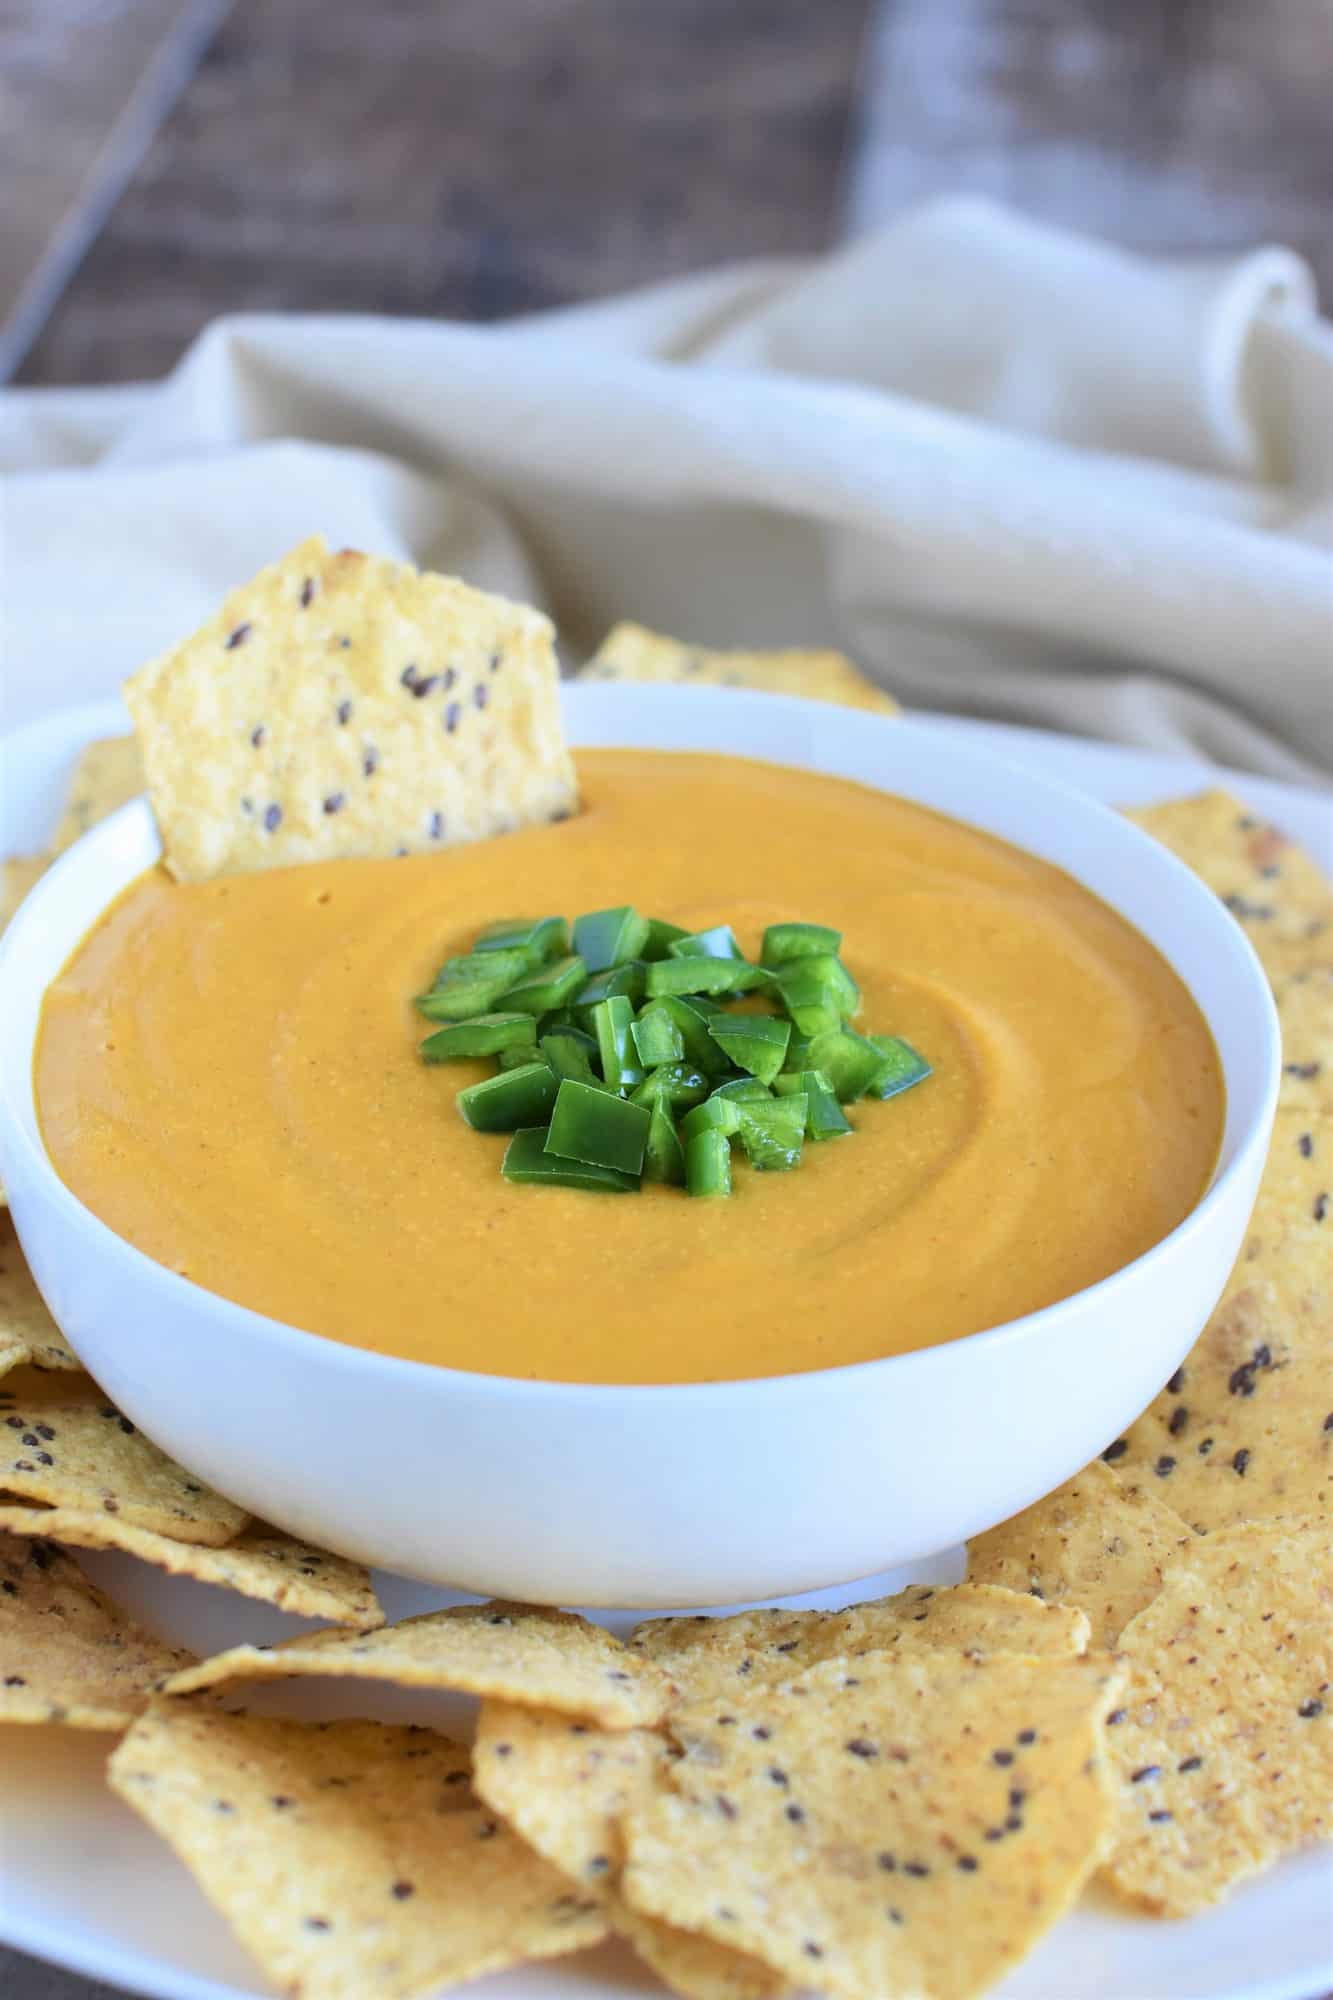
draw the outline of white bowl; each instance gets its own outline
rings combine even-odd
[[[738,1603],[850,1581],[953,1545],[1036,1500],[1093,1457],[1147,1404],[1196,1339],[1237,1255],[1264,1162],[1279,1083],[1279,1034],[1268,985],[1238,925],[1184,866],[1111,810],[913,724],[801,701],[729,691],[586,686],[567,689],[566,718],[574,744],[730,750],[869,783],[953,815],[1060,865],[1118,910],[1162,951],[1193,992],[1214,1033],[1228,1090],[1225,1135],[1215,1180],[1194,1210],[1163,1242],[1107,1279],[1043,1311],[937,1348],[811,1374],[733,1383],[641,1387],[546,1384],[469,1374],[365,1353],[281,1324],[215,1296],[152,1261],[95,1218],[60,1181],[42,1145],[33,1105],[32,1052],[43,991],[97,915],[160,851],[147,805],[129,805],[83,839],[41,881],[0,945],[2,1166],[22,1244],[57,1321],[109,1394],[163,1447],[258,1515],[346,1554],[425,1581],[537,1601],[643,1607]]]

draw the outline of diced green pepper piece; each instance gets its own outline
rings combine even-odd
[[[418,1010],[430,1019],[459,1022],[491,1010],[507,991],[533,967],[533,958],[528,946],[497,949],[450,958],[441,968],[431,990],[415,998]]]
[[[778,990],[783,1006],[801,1031],[807,1034],[826,1032],[831,1025],[840,1025],[859,1009],[860,990],[836,958],[813,958],[798,960],[777,975]]]
[[[593,1066],[593,1060],[598,1054],[598,1045],[593,1038],[576,1029],[560,1027],[542,1035],[538,1045],[542,1055],[559,1078],[568,1078],[601,1086]]]
[[[751,1102],[768,1100],[772,1094],[768,1087],[753,1075],[746,1075],[718,1085],[712,1095],[735,1102]]]
[[[629,1174],[638,1174],[642,1168],[651,1119],[649,1111],[596,1086],[565,1078],[559,1083],[544,1149],[549,1153]]]
[[[535,953],[537,963],[559,958],[569,952],[569,932],[565,919],[559,915],[535,919],[503,919],[486,926],[477,938],[473,948],[475,953],[517,947],[527,947]]]
[[[827,1077],[821,1071],[807,1070],[798,1073],[788,1072],[778,1077],[774,1084],[775,1092],[784,1097],[804,1095],[807,1103],[805,1125],[806,1136],[816,1142],[851,1134],[855,1129],[846,1117]]]
[[[817,955],[839,953],[843,934],[828,927],[800,922],[785,922],[768,926],[764,934],[760,961],[766,968],[777,969],[796,959]]]
[[[911,1044],[901,1038],[881,1035],[873,1035],[867,1038],[882,1057],[882,1067],[876,1071],[867,1087],[866,1094],[881,1099],[891,1098],[923,1081],[932,1074],[932,1067]]]
[[[740,960],[744,957],[730,925],[723,924],[704,931],[683,934],[671,943],[668,954],[674,958],[698,956]]]
[[[537,1017],[569,1004],[584,988],[587,976],[584,960],[576,955],[570,955],[544,965],[527,974],[503,995],[506,1006]]]
[[[699,1005],[699,997],[666,996],[651,1004],[665,1012],[681,1034],[684,1047],[684,1059],[697,1068],[709,1068],[717,1066],[720,1052],[709,1031],[709,1022],[714,1016]]]
[[[631,1093],[631,1100],[650,1109],[661,1101],[675,1112],[702,1102],[710,1094],[711,1082],[703,1073],[686,1064],[674,1064],[655,1068]]]
[[[716,1093],[687,1113],[681,1124],[681,1133],[687,1145],[699,1133],[711,1130],[719,1131],[728,1138],[738,1131],[741,1107],[733,1099],[724,1098]]]
[[[456,1101],[460,1114],[472,1129],[484,1132],[512,1131],[545,1120],[557,1096],[557,1079],[546,1061],[528,1063],[472,1085],[459,1092]]]
[[[810,1066],[824,1073],[840,1103],[851,1102],[863,1096],[885,1061],[884,1053],[866,1038],[845,1027],[816,1036],[808,1049]]]
[[[632,1025],[632,1034],[640,1060],[648,1068],[683,1062],[685,1054],[684,1037],[679,1027],[664,1005],[656,1003],[646,1007]]]
[[[582,914],[575,919],[573,930],[573,950],[583,958],[590,972],[598,972],[639,957],[648,934],[648,923],[630,905]]]
[[[691,1196],[729,1196],[731,1192],[731,1158],[728,1138],[720,1129],[702,1129],[687,1140],[685,1147],[686,1187]]]
[[[540,1060],[546,1060],[535,1043],[515,1045],[499,1052],[497,1059],[499,1067],[502,1071],[509,1071]]]
[[[738,1136],[750,1162],[758,1171],[788,1171],[800,1164],[808,1106],[804,1093],[771,1099],[765,1104],[750,1102],[739,1105]]]
[[[685,1180],[685,1151],[673,1120],[663,1100],[659,1098],[652,1107],[642,1170],[643,1180],[673,1185],[683,1185]]]
[[[741,959],[727,957],[688,956],[667,959],[648,965],[646,987],[649,998],[672,996],[744,992],[771,983],[771,975]]]
[[[511,1139],[502,1163],[502,1173],[509,1182],[525,1185],[563,1186],[587,1191],[637,1192],[640,1184],[637,1176],[564,1158],[545,1152],[546,1127],[518,1129]]]
[[[684,928],[661,919],[647,919],[647,935],[638,955],[649,962],[668,957],[670,946],[673,942],[690,934]]]
[[[612,1091],[627,1093],[644,1080],[644,1071],[638,1062],[631,1031],[635,1011],[629,999],[623,996],[613,996],[595,1004],[591,1010],[591,1026],[597,1040],[603,1078]]]
[[[636,1007],[643,1001],[646,969],[642,961],[632,960],[596,974],[586,981],[573,999],[573,1006],[584,1013],[597,1003],[609,997],[624,996]]]
[[[432,1063],[496,1056],[517,1046],[528,1050],[527,1061],[535,1060],[535,1024],[529,1015],[519,1012],[483,1013],[466,1021],[438,1029],[420,1044],[420,1054],[425,1061]]]
[[[791,1030],[789,1022],[768,1016],[742,1014],[734,1016],[720,1016],[711,1024],[710,1035],[735,1065],[768,1084],[781,1072],[786,1056]]]
[[[862,998],[859,986],[837,954],[821,954],[808,956],[797,961],[791,973],[804,979],[814,979],[829,989],[834,996],[834,1003],[845,1020],[851,1018],[860,1010]],[[782,978],[779,974],[779,986],[781,990]]]

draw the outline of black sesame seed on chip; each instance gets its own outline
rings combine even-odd
[[[1112,1463],[1125,1455],[1129,1448],[1126,1440],[1122,1438],[1116,1440],[1103,1451],[1102,1458],[1104,1462]]]
[[[1239,1476],[1244,1477],[1251,1455],[1250,1450],[1241,1447],[1232,1457],[1232,1467]]]
[[[272,802],[265,810],[263,817],[263,823],[266,830],[270,832],[276,831],[281,823],[283,815],[281,806]]]
[[[1158,1477],[1168,1477],[1175,1467],[1176,1461],[1174,1457],[1164,1454],[1155,1462],[1154,1471]]]
[[[245,643],[251,632],[252,628],[250,622],[243,622],[231,631],[224,643],[226,650],[233,650]]]

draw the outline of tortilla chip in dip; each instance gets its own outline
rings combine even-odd
[[[1092,1622],[1092,1644],[1113,1649],[1125,1624],[1155,1598],[1169,1565],[1190,1552],[1198,1538],[1188,1525],[1151,1493],[1123,1481],[1099,1461],[1032,1506],[968,1544],[968,1577],[1032,1594],[1045,1603],[1079,1607]]]
[[[227,1681],[277,1679],[297,1676],[374,1679],[398,1685],[447,1689],[559,1709],[616,1730],[657,1721],[667,1705],[671,1686],[658,1671],[592,1622],[567,1612],[495,1601],[424,1614],[370,1634],[315,1633],[274,1648],[239,1646],[203,1662],[169,1683],[169,1693],[183,1694]]]
[[[356,1721],[311,1724],[201,1710],[195,1703],[156,1703],[119,1746],[109,1766],[112,1787],[173,1849],[279,1991],[314,2000],[424,2000],[442,1988],[529,1960],[557,1956],[598,1942],[606,1930],[599,1911],[480,1805],[470,1790],[468,1750],[425,1728]]]
[[[575,781],[560,718],[552,628],[541,613],[440,576],[350,549],[332,553],[317,536],[237,590],[200,632],[135,675],[125,688],[170,873],[185,881],[317,860],[422,852],[570,814],[576,803]]]
[[[1269,1159],[1241,1254],[1218,1306],[1191,1352],[1143,1416],[1103,1454],[1117,1472],[1167,1502],[1193,1528],[1208,1531],[1259,1519],[1328,1517],[1333,1480],[1333,1350],[1333,1120],[1327,1112],[1278,1112]]]
[[[1235,1883],[1271,1864],[1280,1854],[1333,1834],[1333,1555],[1325,1528],[1254,1525],[1204,1537],[1169,1572],[1158,1596],[1124,1629],[1118,1652],[1131,1678],[1108,1718],[1107,1745],[1118,1783],[1117,1839],[1104,1876],[1117,1892],[1157,1915],[1186,1916],[1219,1901]]]
[[[16,1538],[0,1531],[0,1723],[55,1724],[86,1730],[121,1731],[143,1710],[160,1679],[190,1661],[191,1655],[163,1642],[132,1620],[87,1578],[73,1558],[44,1539]]]
[[[0,1379],[0,1492],[26,1501],[117,1515],[127,1524],[176,1539],[219,1547],[233,1540],[247,1524],[247,1514],[163,1453],[87,1379],[22,1369]]]
[[[41,1537],[65,1547],[118,1550],[176,1576],[184,1576],[270,1605],[289,1614],[367,1631],[385,1623],[366,1567],[294,1539],[263,1523],[253,1522],[224,1547],[210,1547],[132,1525],[121,1516],[68,1507],[36,1507],[0,1503],[0,1531]]]
[[[791,695],[889,714],[899,714],[899,704],[841,653],[833,650],[723,650],[698,647],[648,630],[629,621],[615,626],[576,678],[590,680],[722,685]]]
[[[672,1715],[669,1727],[685,1754],[670,1770],[671,1789],[628,1814],[623,1892],[635,1908],[760,1957],[796,1985],[858,2000],[930,1994],[933,2000],[965,2000],[1002,1976],[1069,1907],[1105,1850],[1114,1815],[1103,1744],[1103,1715],[1115,1697],[1119,1677],[1102,1659],[1039,1660],[1001,1653],[974,1658],[923,1650],[820,1663],[789,1684],[749,1699],[696,1705]]]

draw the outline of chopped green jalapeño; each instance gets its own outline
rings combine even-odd
[[[695,1197],[731,1197],[738,1162],[742,1195],[753,1173],[789,1173],[805,1164],[807,1143],[850,1136],[857,1130],[842,1107],[898,1098],[933,1075],[929,1058],[902,1037],[852,1028],[862,1008],[862,992],[843,955],[843,933],[826,925],[789,921],[769,925],[754,961],[727,922],[692,930],[625,905],[578,915],[497,919],[443,966],[414,1004],[437,1028],[419,1044],[425,1064],[488,1061],[495,1071],[457,1092],[457,1112],[478,1133],[511,1133],[500,1172],[514,1187],[546,1185],[589,1192],[632,1192],[646,1184]]]

